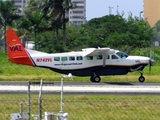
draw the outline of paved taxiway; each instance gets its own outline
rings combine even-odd
[[[130,83],[128,82],[124,83],[120,82],[114,83],[116,82],[103,82],[99,83],[83,82],[64,82],[63,85],[64,85],[63,88],[65,94],[85,94],[112,95],[116,94],[119,95],[126,94],[124,95],[134,94],[138,94],[143,95],[141,94],[154,95],[160,95],[160,83],[138,83]],[[15,94],[20,93],[26,94],[28,91],[28,82],[0,82],[0,93],[3,94],[11,93]],[[42,89],[44,94],[59,94],[61,90],[61,82],[43,82],[43,87]],[[39,82],[31,82],[30,85],[31,83],[30,87],[31,93],[39,93],[40,89],[40,87]]]

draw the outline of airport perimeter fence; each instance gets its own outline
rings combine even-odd
[[[159,120],[160,118],[160,96],[156,95],[152,96],[146,96],[140,95],[136,96],[136,95],[132,96],[132,95],[128,96],[114,95],[64,95],[63,98],[63,111],[68,114],[68,120]],[[42,95],[41,101],[41,105],[39,108],[39,96],[35,94],[31,94],[30,99],[28,99],[27,95],[23,94],[1,94],[0,97],[0,120],[11,120],[11,114],[13,115],[19,113],[26,113],[26,120],[40,120],[35,118],[41,113],[42,120],[45,118],[44,113],[46,112],[51,113],[55,115],[53,118],[56,119],[56,116],[60,111],[61,107],[60,101],[61,99],[60,95],[46,94]],[[30,101],[30,108],[28,102],[28,101]],[[49,119],[44,119],[47,120],[51,120]],[[21,120],[23,119],[18,119]]]
[[[60,93],[54,92],[56,93],[50,93],[43,91],[42,87],[45,82],[41,81],[41,82],[28,82],[28,91],[24,94],[17,93],[3,94],[5,93],[0,94],[0,120],[55,120],[112,120],[160,120],[160,98],[159,94],[146,95],[138,94],[139,95],[133,94],[120,95],[110,94],[91,94],[93,93],[85,94],[71,94],[63,93],[63,89],[61,89]],[[69,119],[57,119],[57,116],[61,116],[60,113],[64,113],[65,117]],[[35,90],[37,87],[39,92],[31,91],[31,88]],[[61,88],[63,85],[63,79],[61,79]],[[32,83],[36,86],[31,86]],[[25,118],[26,119],[21,119],[21,117]],[[50,84],[52,82],[49,82],[49,86]],[[45,84],[48,85],[48,83]],[[37,84],[38,83],[38,87]]]

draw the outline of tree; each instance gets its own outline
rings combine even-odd
[[[155,25],[153,29],[154,29],[153,37],[152,38],[152,42],[151,40],[152,43],[156,41],[159,41],[160,43],[160,19]]]
[[[91,47],[102,47],[106,46],[105,42],[109,36],[111,34],[115,32],[121,33],[125,32],[126,26],[126,20],[122,18],[122,17],[118,15],[114,16],[115,15],[108,15],[110,16],[105,16],[101,18],[96,18],[89,21],[88,22],[87,24],[83,25],[82,26],[80,29],[79,34],[81,35],[76,39],[82,39],[79,41],[84,41],[85,45],[87,45]]]
[[[71,1],[72,0],[44,0],[42,4],[41,3],[40,7],[44,13],[52,17],[53,21],[52,22],[52,27],[55,28],[57,34],[58,36],[58,29],[64,28],[63,29],[63,46],[65,47],[67,42],[66,39],[66,22],[68,22],[68,20],[65,16],[65,14],[69,9],[74,7]]]
[[[160,32],[160,19],[155,25],[156,31],[159,32]]]
[[[6,35],[6,30],[7,26],[12,26],[13,21],[19,19],[20,17],[20,11],[19,9],[15,7],[14,2],[15,1],[8,1],[8,0],[6,1],[0,0],[0,25],[4,26],[3,27],[4,33],[4,35]],[[4,48],[5,54],[6,52],[6,36],[5,37]]]
[[[27,2],[27,6],[25,6],[25,12],[28,13],[32,13],[38,9],[41,10],[37,7],[39,7],[41,3],[41,0],[30,0]]]
[[[105,47],[105,46],[123,50],[127,51],[132,50],[139,47],[139,48],[148,47],[152,36],[153,31],[149,26],[146,21],[140,20],[135,17],[136,18],[132,18],[131,15],[128,19],[124,19],[122,16],[118,15],[108,15],[110,16],[105,16],[101,18],[96,18],[89,21],[88,22],[87,24],[83,25],[80,27],[78,36],[75,41],[79,41],[79,46],[86,47]]]
[[[37,0],[30,0],[26,8],[25,9],[25,13],[22,19],[19,21],[20,25],[18,28],[21,29],[25,29],[29,32],[33,31],[34,35],[35,43],[35,48],[36,46],[36,42],[37,34],[41,32],[52,31],[56,33],[56,38],[53,35],[52,40],[52,47],[53,45],[53,44],[59,46],[60,43],[66,46],[66,22],[68,22],[68,19],[63,15],[65,15],[64,13],[70,9],[68,8],[72,8],[71,0],[45,0],[41,1]],[[63,29],[63,35],[61,34],[63,37],[63,42],[60,42],[60,38],[58,34],[59,29]],[[45,44],[41,45],[44,46],[45,46]],[[42,37],[40,36],[40,38],[44,38]],[[55,33],[51,34],[54,35],[54,34]],[[61,51],[65,49],[60,50]],[[55,39],[53,39],[54,37]]]
[[[49,16],[41,9],[39,7],[41,3],[41,1],[37,0],[30,0],[27,7],[26,6],[24,14],[22,18],[19,22],[20,23],[18,28],[20,29],[24,28],[22,29],[28,30],[26,31],[34,34],[34,36],[35,46],[34,46],[36,50],[37,48],[37,36],[38,34],[50,29],[51,29],[51,21]]]
[[[37,38],[37,34],[42,32],[46,30],[47,30],[49,25],[48,26],[48,21],[45,21],[45,16],[42,12],[41,14],[41,11],[37,9],[37,10],[31,13],[25,13],[24,17],[21,19],[21,22],[19,28],[23,28],[26,29],[26,30],[31,32],[32,31],[34,35],[35,47],[36,50],[37,48],[37,41],[38,43]]]

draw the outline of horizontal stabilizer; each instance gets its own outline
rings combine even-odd
[[[15,59],[23,58],[27,58],[27,56],[20,56],[18,57],[11,57]]]

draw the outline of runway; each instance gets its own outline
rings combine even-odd
[[[129,95],[140,95],[144,94],[151,95],[160,95],[160,83],[124,83],[120,82],[114,83],[110,82],[100,83],[82,82],[64,82],[63,85],[63,90],[64,94],[79,94],[106,95]],[[0,82],[0,93],[3,94],[26,94],[28,91],[28,82]],[[61,82],[43,82],[43,85],[42,90],[44,94],[58,94],[60,93],[62,88],[61,86]],[[39,93],[40,89],[40,82],[30,82],[30,89],[31,93]]]

